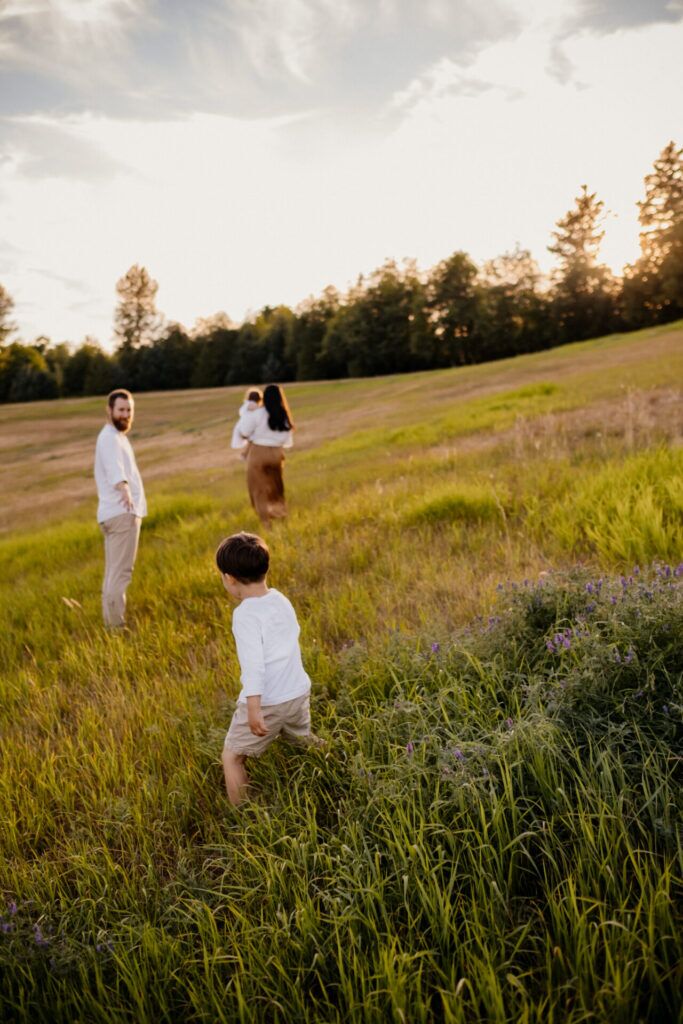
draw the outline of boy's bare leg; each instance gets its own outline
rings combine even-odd
[[[231,803],[237,807],[244,800],[249,780],[247,773],[244,767],[246,755],[238,754],[224,747],[222,756],[227,794]]]

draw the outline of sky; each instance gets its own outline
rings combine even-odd
[[[116,282],[134,262],[145,265],[159,285],[157,306],[169,319],[187,326],[222,311],[237,323],[267,304],[294,306],[332,284],[342,291],[389,259],[414,259],[424,271],[459,249],[479,263],[520,246],[530,250],[545,272],[554,265],[547,249],[555,222],[569,210],[584,183],[605,202],[603,260],[617,272],[638,256],[637,200],[643,197],[643,179],[668,141],[683,142],[683,0],[335,0],[0,0],[0,282],[14,299],[18,336],[28,341],[40,335],[77,344],[88,334],[110,348]]]

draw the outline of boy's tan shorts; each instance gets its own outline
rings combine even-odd
[[[320,741],[311,731],[310,708],[310,694],[307,693],[289,701],[274,705],[262,706],[261,711],[268,730],[266,736],[255,736],[248,726],[247,703],[238,703],[225,738],[224,747],[235,753],[252,757],[256,757],[263,753],[276,738],[281,735],[289,741],[303,745],[317,745]]]

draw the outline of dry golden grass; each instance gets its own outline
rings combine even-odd
[[[516,446],[535,445],[544,434],[551,447],[568,448],[575,433],[600,432],[604,438],[620,431],[631,445],[642,443],[646,435],[674,440],[682,433],[679,393],[671,388],[672,381],[683,378],[683,329],[676,327],[607,338],[490,364],[432,372],[370,379],[292,384],[286,388],[297,423],[295,454],[376,426],[387,428],[428,421],[475,400],[546,381],[558,387],[557,399],[542,417],[514,427]],[[0,522],[1,532],[40,526],[94,508],[93,457],[95,437],[104,420],[103,399],[86,398],[0,407],[0,488],[3,494]],[[131,437],[147,487],[173,488],[175,481],[218,489],[242,487],[243,466],[229,447],[229,436],[243,392],[242,387],[144,394],[137,396],[135,425]],[[478,438],[468,437],[447,442],[446,450],[488,444],[489,429]]]

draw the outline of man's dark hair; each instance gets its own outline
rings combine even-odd
[[[259,582],[265,578],[269,567],[269,550],[264,540],[257,535],[244,532],[240,532],[223,540],[216,551],[216,564],[221,573],[230,575],[243,584]]]
[[[131,402],[133,401],[133,396],[128,390],[119,388],[110,392],[107,398],[108,406],[112,410],[118,397]]]

